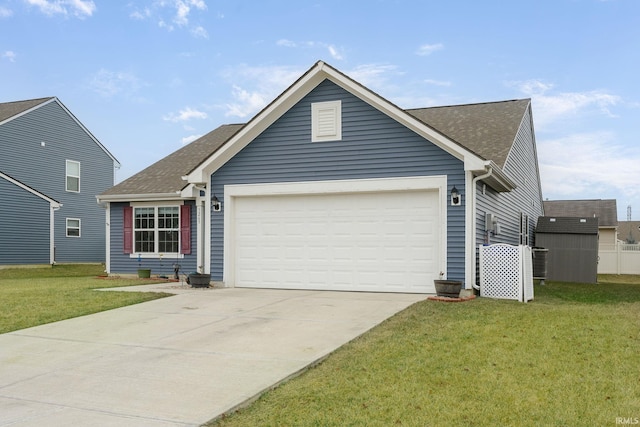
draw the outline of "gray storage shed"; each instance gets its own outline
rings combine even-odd
[[[539,217],[536,229],[536,247],[548,248],[547,261],[547,279],[554,281],[593,283],[597,283],[598,243],[598,218],[590,217],[583,218],[577,217]]]

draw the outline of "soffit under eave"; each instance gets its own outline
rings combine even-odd
[[[483,169],[471,169],[474,178],[480,176],[484,175],[491,171],[491,175],[481,180],[484,183],[493,189],[498,192],[509,192],[517,188],[516,183],[501,169],[494,163],[485,161]]]
[[[181,196],[180,192],[175,193],[160,193],[138,194],[124,194],[96,196],[97,203],[104,203],[109,202],[109,203],[145,201],[152,201],[185,200],[185,198]]]

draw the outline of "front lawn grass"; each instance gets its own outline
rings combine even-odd
[[[134,304],[160,298],[169,295],[158,293],[118,292],[98,292],[93,289],[135,285],[151,283],[147,280],[135,279],[110,279],[97,278],[103,273],[104,267],[96,264],[85,265],[60,265],[37,268],[16,268],[0,269],[0,334],[12,331]]]
[[[595,285],[548,282],[535,288],[535,300],[528,303],[481,298],[461,303],[421,302],[400,313],[337,351],[315,367],[265,394],[249,407],[206,425],[213,426],[571,426],[616,425],[617,418],[640,419],[640,277],[618,283],[614,278],[602,278],[607,282]]]

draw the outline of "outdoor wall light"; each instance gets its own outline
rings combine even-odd
[[[452,187],[450,195],[451,197],[451,205],[454,206],[460,206],[461,204],[461,196],[459,192],[455,186]]]
[[[215,194],[214,194],[211,199],[211,202],[212,210],[217,212],[221,210],[221,203],[219,199],[217,198]]]

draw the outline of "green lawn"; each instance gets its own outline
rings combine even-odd
[[[33,326],[107,310],[151,300],[166,296],[168,294],[152,293],[110,292],[98,292],[92,289],[135,285],[151,282],[143,279],[113,279],[97,278],[103,273],[104,267],[100,265],[57,265],[53,267],[0,269],[0,334]]]
[[[341,348],[321,363],[294,379],[267,393],[247,408],[208,425],[213,426],[436,426],[571,426],[614,425],[640,417],[640,276],[601,276],[599,285],[555,283],[535,287],[535,301],[526,303],[481,298],[462,303],[421,302],[400,313],[373,330]],[[119,307],[165,296],[161,294],[117,292],[97,292],[92,289],[150,283],[141,279],[100,279],[102,266],[60,266],[52,268],[0,269],[0,333]]]
[[[462,303],[421,302],[400,313],[373,330],[338,350],[323,362],[300,376],[263,395],[259,400],[243,410],[206,425],[211,426],[572,426],[617,425],[616,418],[640,418],[640,277],[606,276],[599,285],[552,283],[535,287],[535,300],[527,304],[482,298]]]

